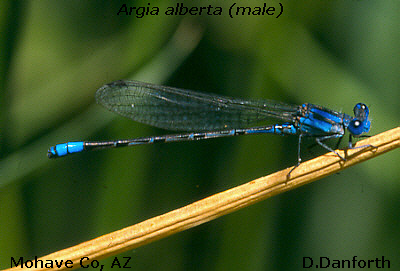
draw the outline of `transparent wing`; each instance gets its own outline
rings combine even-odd
[[[192,91],[135,81],[118,81],[105,85],[96,91],[96,101],[111,111],[136,121],[157,127],[171,130],[194,131],[218,130],[236,128],[244,128],[257,123],[272,119],[288,122],[292,122],[299,110],[299,106],[295,106],[269,100],[246,100]]]

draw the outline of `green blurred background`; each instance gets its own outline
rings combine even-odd
[[[227,12],[234,1],[180,1],[187,6],[217,6],[223,9],[223,15],[181,16],[136,16],[116,15],[122,5],[141,7],[160,7],[161,13],[169,6],[177,6],[175,1],[0,1],[0,132],[0,269],[10,268],[10,257],[29,259],[59,250],[142,221],[251,180],[294,165],[297,157],[297,137],[255,136],[147,146],[87,153],[51,161],[46,157],[48,146],[72,140],[104,140],[165,134],[165,131],[142,125],[112,114],[94,103],[94,92],[102,85],[118,79],[133,79],[245,98],[268,98],[296,104],[311,102],[351,114],[356,102],[364,102],[371,108],[372,135],[399,126],[400,46],[400,1],[384,1],[281,1],[284,8],[282,16],[238,16],[230,19]],[[400,233],[400,198],[399,167],[400,155],[397,150],[317,182],[273,198],[176,235],[119,255],[131,258],[133,270],[301,270],[304,257],[329,257],[333,259],[372,259],[384,257],[390,260],[392,270],[399,269]],[[305,146],[302,158],[307,159],[325,152],[316,147],[308,151]],[[260,6],[263,1],[236,1],[237,5]],[[266,1],[267,6],[278,6],[279,1]],[[110,258],[100,262],[109,267]]]

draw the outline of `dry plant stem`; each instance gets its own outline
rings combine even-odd
[[[91,261],[104,258],[124,252],[201,224],[250,205],[280,193],[320,179],[325,176],[333,174],[341,170],[384,153],[400,146],[400,127],[399,127],[357,143],[357,146],[370,145],[375,146],[344,151],[338,150],[341,155],[347,157],[347,161],[343,161],[334,154],[329,153],[303,163],[292,172],[290,178],[286,178],[290,168],[289,168],[255,180],[209,197],[186,206],[126,228],[51,254],[40,258],[41,260],[62,261],[72,260],[74,268],[80,267],[80,260],[85,257]],[[54,269],[37,269],[31,268],[23,269],[19,267],[7,270],[52,270]],[[57,270],[66,270],[65,265],[61,268],[53,268]]]

